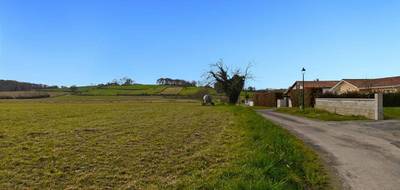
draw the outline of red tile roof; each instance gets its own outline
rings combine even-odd
[[[330,88],[336,85],[339,81],[304,81],[304,84],[305,88]],[[296,84],[302,85],[302,81],[296,81],[295,85]]]
[[[383,87],[400,86],[400,76],[395,76],[397,77],[391,77],[372,79],[342,79],[345,81],[350,83],[359,88],[372,88]]]
[[[304,84],[305,88],[331,88],[336,85],[336,84],[341,81],[304,81]],[[286,94],[288,94],[296,85],[296,87],[300,87],[302,85],[302,81],[296,81],[293,85],[289,87],[285,93]]]

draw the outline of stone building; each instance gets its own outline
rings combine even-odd
[[[395,77],[378,78],[374,79],[343,79],[330,89],[330,91],[337,94],[341,94],[350,92],[369,93],[391,93],[400,92],[400,75]]]

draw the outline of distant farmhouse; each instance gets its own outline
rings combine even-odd
[[[341,94],[350,92],[367,93],[391,93],[400,92],[400,75],[395,77],[390,77],[371,79],[343,79],[339,81],[332,81],[334,80],[326,81],[322,81],[318,80],[312,81],[304,81],[304,90],[318,89],[323,93],[329,93],[329,92],[337,94]],[[290,94],[291,91],[300,90],[303,88],[303,81],[295,81],[293,85],[289,87],[285,94]]]
[[[331,89],[333,87],[341,81],[324,81],[316,80],[314,81],[304,81],[305,90],[312,89],[320,89],[322,92],[323,93],[329,92]],[[285,94],[290,94],[292,91],[297,90],[301,90],[303,85],[303,82],[301,81],[295,81],[293,85],[289,87]]]
[[[338,94],[342,94],[351,92],[360,93],[393,93],[400,92],[400,75],[395,77],[391,77],[371,79],[344,79],[339,81],[331,80],[324,81],[320,80],[310,81],[304,81],[304,86],[305,106],[313,106],[315,103],[315,98],[320,94],[331,93]],[[256,93],[254,99],[255,105],[259,105],[264,106],[273,107],[277,105],[277,100],[282,98],[286,101],[286,105],[291,105],[295,107],[299,106],[302,100],[301,100],[303,85],[303,81],[295,81],[284,93],[271,91],[269,92],[260,92]]]
[[[400,76],[396,76],[398,77],[391,77],[372,79],[344,79],[339,82],[334,86],[333,86],[331,90],[333,93],[340,94],[351,92],[368,93],[377,93],[375,92],[384,93],[391,93],[400,92]]]

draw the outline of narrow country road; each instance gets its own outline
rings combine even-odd
[[[341,184],[344,189],[367,190],[400,190],[400,121],[395,120],[379,121],[363,121],[329,122],[317,121],[289,115],[274,112],[270,110],[260,110],[258,112],[268,119],[287,129],[310,145],[320,154],[322,158],[339,178]]]

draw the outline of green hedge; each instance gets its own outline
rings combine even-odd
[[[365,93],[361,93],[350,92],[348,93],[340,94],[328,93],[320,94],[319,93],[318,98],[374,98],[374,94]]]
[[[400,107],[400,93],[387,93],[389,94],[384,94],[383,99],[383,103],[384,107]]]

